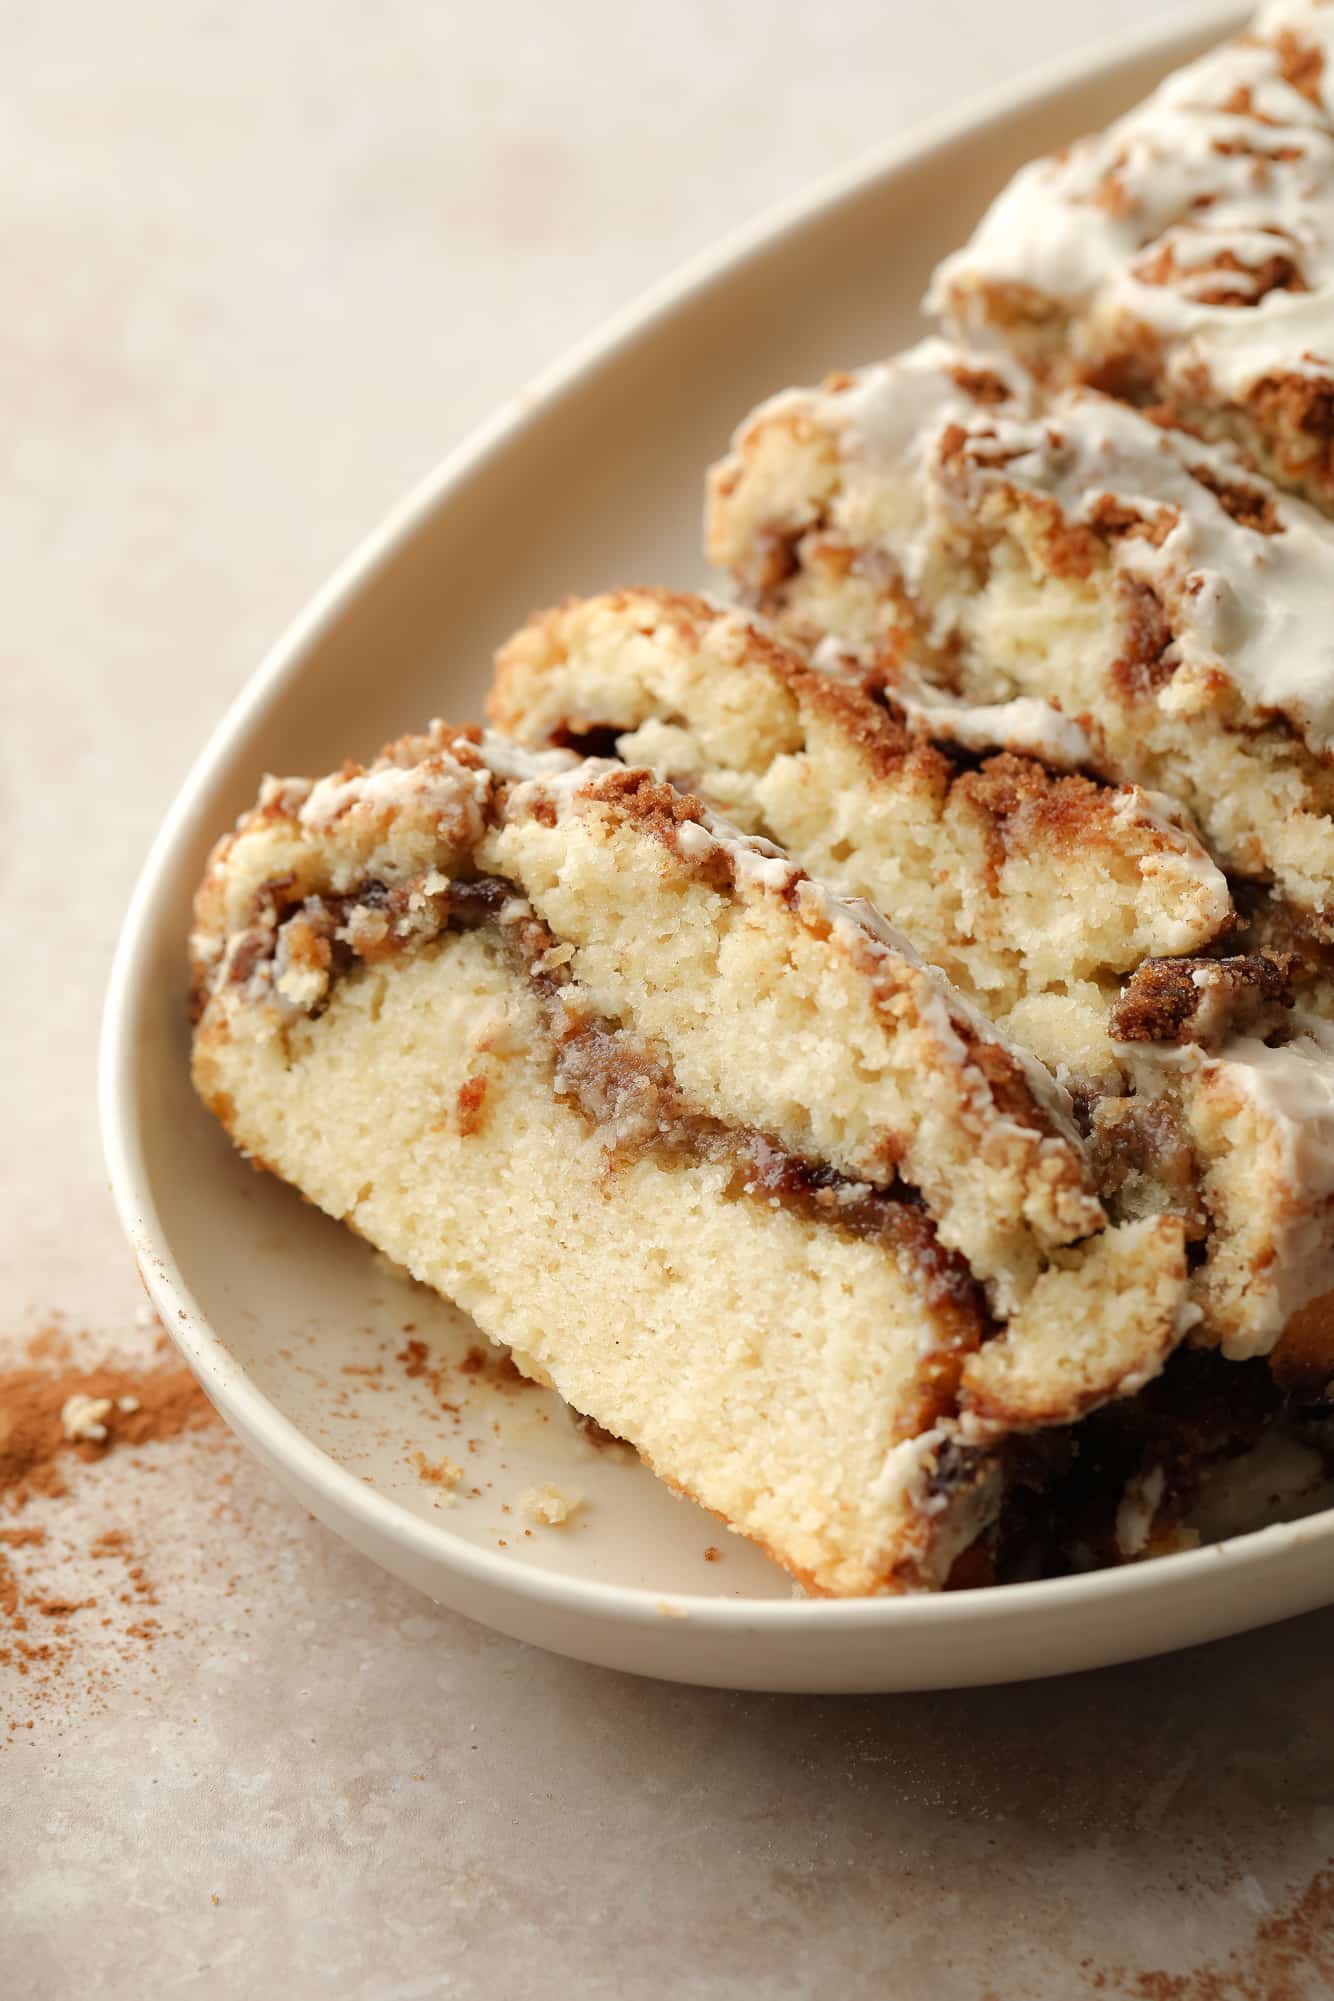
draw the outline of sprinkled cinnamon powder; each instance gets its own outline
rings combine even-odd
[[[125,1458],[125,1485],[115,1490],[133,1516],[152,1463],[139,1449],[201,1433],[216,1423],[215,1413],[188,1370],[167,1360],[168,1340],[161,1334],[151,1357],[139,1369],[103,1361],[94,1366],[78,1365],[79,1346],[63,1329],[51,1326],[26,1342],[19,1365],[0,1374],[0,1516],[40,1510],[43,1521],[0,1522],[0,1682],[9,1713],[0,1715],[9,1737],[33,1727],[33,1713],[58,1712],[77,1690],[86,1698],[106,1671],[107,1652],[122,1660],[152,1647],[162,1628],[148,1608],[159,1605],[158,1590],[129,1528],[117,1525],[100,1529],[90,1545],[63,1530],[60,1503],[110,1455]],[[96,1405],[103,1437],[70,1436],[70,1400]],[[210,1449],[225,1445],[219,1432]]]
[[[405,1323],[401,1331],[409,1338],[395,1356],[406,1378],[424,1381],[436,1405],[457,1421],[461,1413],[458,1378],[473,1382],[507,1393],[540,1387],[516,1367],[508,1352],[489,1351],[480,1345],[472,1344],[461,1358],[434,1353],[425,1341],[414,1337],[414,1323]],[[449,1485],[462,1475],[458,1471],[446,1481],[422,1452],[409,1455],[421,1478],[438,1485]],[[469,1450],[476,1450],[476,1440],[469,1442]]]
[[[186,1368],[162,1367],[141,1374],[113,1368],[78,1369],[45,1367],[39,1362],[0,1375],[0,1505],[17,1512],[36,1494],[58,1498],[68,1490],[68,1458],[99,1459],[119,1445],[140,1445],[169,1438],[213,1422],[216,1414]],[[102,1441],[69,1439],[61,1415],[69,1399],[79,1395],[111,1403],[104,1420],[107,1437]]]
[[[1260,1919],[1248,1941],[1222,1961],[1205,1964],[1185,1973],[1112,1967],[1098,1970],[1085,1960],[1079,1968],[1090,1991],[1107,1997],[1122,1996],[1127,2001],[1308,2001],[1318,1993],[1334,1992],[1334,1867],[1325,1867],[1280,1907]]]
[[[11,1619],[17,1610],[18,1600],[18,1585],[12,1567],[5,1558],[0,1557],[0,1619],[6,1620]]]
[[[458,1373],[466,1377],[482,1377],[495,1387],[505,1389],[530,1389],[536,1387],[532,1379],[520,1371],[507,1351],[490,1351],[480,1346],[474,1345],[469,1347],[462,1361],[457,1364]],[[417,1347],[419,1343],[410,1343],[409,1347]]]

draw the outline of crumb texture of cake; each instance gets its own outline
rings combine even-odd
[[[709,551],[753,605],[777,619],[801,645],[819,644],[880,677],[891,699],[898,661],[971,704],[1002,705],[1020,697],[1054,704],[1089,737],[1092,765],[1106,778],[1166,793],[1194,817],[1219,864],[1238,876],[1270,882],[1318,939],[1334,936],[1334,641],[1326,610],[1334,577],[1334,530],[1321,515],[1244,467],[1234,452],[1161,427],[1143,413],[1088,389],[1059,393],[1040,414],[1011,363],[989,361],[984,376],[963,352],[932,340],[897,360],[840,378],[832,389],[784,393],[749,418],[710,480]]]
[[[1151,957],[1197,951],[1235,922],[1226,881],[1192,832],[1141,788],[1109,786],[1010,752],[981,759],[955,755],[975,712],[942,696],[921,700],[819,667],[752,617],[692,597],[638,590],[565,603],[532,620],[500,650],[489,709],[497,727],[530,746],[613,740],[618,754],[702,793],[742,827],[775,840],[812,872],[866,898],[905,931],[919,950],[995,1020],[1033,996],[1059,996],[1054,1019],[1082,1009],[1091,1047],[1123,977]],[[1031,702],[1016,734],[1023,743],[1048,747],[1067,721],[1049,704]],[[1028,1043],[1046,1063],[1077,1073],[1068,1038],[1043,1039],[1038,1008]],[[987,711],[978,727],[987,735],[1013,719]],[[1093,1074],[1107,1066],[1103,1045]]]
[[[1325,1196],[1271,1110],[1255,1103],[1238,1037],[1289,1036],[1294,987],[1305,973],[1296,953],[1153,957],[1144,952],[1149,935],[1168,951],[1241,921],[1221,874],[1166,801],[1133,788],[1110,788],[1008,755],[961,769],[891,714],[866,686],[818,671],[755,618],[694,598],[638,591],[568,602],[532,620],[500,650],[490,705],[495,722],[532,746],[605,740],[723,803],[736,821],[780,840],[804,866],[841,879],[899,921],[922,950],[1090,1103],[1101,1188],[1124,1218],[1179,1217],[1198,1249],[1191,1285],[1204,1336],[1239,1356],[1269,1352],[1288,1318],[1329,1284],[1311,1244]],[[1138,1044],[1168,1044],[1169,1063],[1154,1070]],[[1181,1058],[1182,1042],[1210,1051],[1209,1063]]]
[[[274,785],[216,851],[198,896],[195,939],[195,1085],[244,1151],[466,1310],[578,1409],[633,1445],[661,1476],[761,1543],[814,1589],[838,1593],[937,1586],[1000,1506],[999,1447],[1012,1429],[1066,1421],[1158,1371],[1190,1320],[1183,1225],[1162,1215],[1110,1227],[1061,1093],[869,910],[825,890],[769,844],[744,835],[646,770],[432,728],[363,771]],[[1105,1298],[1096,1336],[1054,1350],[1053,1328],[1082,1327]],[[970,1377],[990,1346],[1005,1358]]]
[[[1239,441],[1273,478],[1334,509],[1334,67],[1334,14],[1319,0],[1282,0],[1261,10],[1247,33],[1170,76],[1145,102],[1104,131],[1022,169],[996,199],[969,243],[942,263],[928,303],[954,330],[1005,343],[1045,383],[1086,381],[1139,402],[1159,405],[1206,435]]]

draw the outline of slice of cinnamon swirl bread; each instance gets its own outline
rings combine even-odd
[[[904,669],[972,705],[1004,705],[1018,698],[1052,702],[1088,739],[1092,770],[1171,794],[1194,816],[1215,857],[1230,873],[1272,884],[1315,941],[1334,939],[1334,636],[1327,609],[1334,584],[1334,526],[1244,467],[1228,448],[1206,445],[1093,391],[1060,394],[1040,413],[1011,365],[985,364],[937,341],[814,392],[787,392],[747,420],[711,481],[709,549],[747,598],[803,641],[852,658],[890,691]]]
[[[434,729],[318,782],[275,780],[212,857],[196,907],[194,1079],[243,1151],[461,1305],[538,1376],[821,1592],[846,1593],[936,1586],[1002,1507],[1007,1438],[1068,1423],[1156,1376],[1190,1321],[1183,1223],[1173,1215],[1110,1223],[1061,1090],[868,908],[823,888],[786,857],[642,769]]]

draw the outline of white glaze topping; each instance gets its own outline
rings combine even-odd
[[[954,699],[941,691],[933,691],[929,700],[908,693],[905,684],[897,682],[892,696],[910,724],[937,741],[949,741],[976,752],[1003,749],[1034,757],[1052,768],[1074,770],[1091,762],[1093,751],[1087,732],[1053,705],[1036,697],[1016,697],[1004,703],[977,705]]]
[[[937,1426],[902,1441],[890,1450],[872,1485],[872,1496],[881,1504],[895,1497],[913,1512],[928,1517],[943,1513],[949,1504],[949,1495],[943,1487],[932,1493],[930,1486],[931,1475],[935,1472],[941,1449],[950,1441],[951,1435],[944,1427]]]
[[[1334,368],[1329,292],[1334,288],[1334,10],[1311,0],[1283,0],[1262,10],[1249,34],[1170,76],[1148,100],[1103,132],[1021,170],[993,204],[969,244],[939,267],[928,299],[930,310],[968,322],[972,289],[996,284],[1028,287],[1072,312],[1109,326],[1125,315],[1169,342],[1168,372],[1183,382],[1198,368],[1224,397],[1239,401],[1256,381],[1272,373],[1327,376]],[[1274,282],[1276,256],[1299,274],[1301,289]]]
[[[1154,534],[1121,534],[1108,545],[1119,573],[1151,586],[1165,605],[1181,665],[1205,677],[1225,674],[1254,711],[1283,711],[1317,752],[1334,746],[1334,527],[1312,507],[1280,492],[1244,466],[1232,450],[1161,429],[1137,411],[1092,391],[1072,391],[1056,398],[1045,416],[1033,416],[1022,392],[1003,404],[981,404],[959,387],[959,369],[976,363],[940,341],[927,341],[900,359],[863,370],[846,392],[813,391],[802,401],[803,414],[839,436],[849,509],[857,511],[859,484],[870,491],[896,480],[916,499],[910,515],[897,522],[888,551],[910,589],[920,585],[958,501],[960,467],[975,489],[1015,490],[1053,498],[1071,524],[1088,523],[1109,499],[1143,518]],[[1271,532],[1262,532],[1228,511],[1218,491],[1253,501]],[[1163,698],[1168,704],[1184,695],[1190,676],[1177,690],[1170,682]]]
[[[935,742],[951,742],[978,753],[1006,750],[1033,757],[1054,769],[1077,770],[1093,761],[1093,746],[1085,730],[1053,704],[1032,696],[1017,697],[1003,703],[973,704],[947,690],[933,687],[909,665],[895,667],[888,691],[907,722]],[[863,663],[848,655],[845,644],[835,635],[826,635],[812,650],[811,665],[826,676],[860,685],[865,671]]]
[[[488,730],[484,734],[478,753],[492,774],[504,780],[527,781],[553,777],[580,768],[584,762],[575,752],[557,748],[541,750],[524,748],[496,732]]]
[[[581,765],[581,759],[567,750],[526,750],[494,732],[486,732],[480,745],[461,735],[451,737],[444,724],[433,723],[425,740],[432,748],[409,765],[388,754],[366,767],[329,775],[312,784],[307,781],[266,779],[261,789],[260,806],[279,804],[313,830],[324,830],[354,808],[385,817],[419,809],[440,815],[464,814],[480,839],[483,828],[482,814],[493,789],[493,780],[526,781],[555,777]]]
[[[475,826],[478,839],[483,827],[482,810],[492,787],[488,770],[466,766],[444,750],[410,766],[380,760],[367,769],[332,775],[318,780],[296,813],[302,825],[322,832],[348,812],[362,811],[387,817],[418,809],[443,815],[464,814]]]
[[[874,465],[886,465],[915,454],[946,423],[984,421],[990,411],[1016,418],[1035,414],[1038,407],[1028,378],[1007,358],[996,354],[980,358],[942,338],[929,337],[898,356],[857,371],[846,389],[786,393],[804,409],[814,400],[832,425],[844,432],[846,447]],[[981,373],[1006,392],[1003,398],[983,399],[970,386]],[[782,396],[762,407],[765,412],[783,408]]]

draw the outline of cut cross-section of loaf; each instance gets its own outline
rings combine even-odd
[[[555,752],[530,754],[440,728],[321,781],[274,781],[213,856],[195,906],[195,1085],[243,1150],[465,1309],[574,1406],[634,1445],[661,1476],[754,1538],[818,1591],[853,1592],[937,1585],[1001,1505],[1006,1436],[1069,1421],[1154,1377],[1189,1323],[1183,1224],[1168,1216],[1109,1226],[1062,1093],[872,912],[821,887],[787,858],[642,769]]]
[[[1007,1029],[1077,1091],[1104,1194],[1121,1215],[1177,1214],[1196,1247],[1192,1285],[1202,1318],[1196,1336],[1239,1358],[1271,1352],[1291,1318],[1334,1285],[1327,1103],[1318,1080],[1334,1076],[1322,1026],[1292,1015],[1292,981],[1302,970],[1291,949],[1235,953],[1225,927],[1238,923],[1220,873],[1162,799],[1047,770],[1026,756],[970,757],[904,720],[897,697],[819,670],[750,617],[679,595],[626,592],[566,603],[533,620],[500,650],[490,706],[498,725],[531,746],[612,739],[622,756],[694,785],[748,828],[776,838],[804,865],[869,897]],[[1189,938],[1222,933],[1210,956],[1187,955]]]
[[[1003,341],[1048,384],[1083,380],[1144,403],[1161,405],[1208,436],[1236,440],[1274,477],[1334,511],[1334,10],[1316,0],[1283,0],[1264,9],[1250,32],[1168,78],[1147,101],[1103,132],[1023,168],[994,203],[970,242],[940,267],[929,302],[953,327]]]
[[[822,671],[755,620],[698,598],[660,592],[628,591],[563,604],[534,619],[501,649],[489,709],[497,727],[527,745],[614,743],[619,755],[697,789],[743,827],[777,841],[813,872],[869,899],[910,936],[917,949],[1081,1095],[1124,1081],[1105,1023],[1124,977],[1146,960],[1196,952],[1233,928],[1237,919],[1224,877],[1168,802],[1133,786],[1112,786],[1008,752],[987,757],[959,739],[961,704],[909,705],[843,675]],[[1035,722],[1059,728],[1059,713],[1034,702],[1020,718],[1022,742],[1032,743]],[[978,727],[1002,739],[1008,717],[992,711]]]
[[[931,341],[900,358],[815,391],[783,394],[749,418],[711,481],[710,552],[750,600],[803,638],[855,656],[891,686],[904,667],[977,705],[1034,697],[1058,706],[1088,737],[1091,765],[1107,777],[1167,791],[1193,814],[1218,860],[1233,874],[1272,882],[1316,939],[1334,938],[1334,623],[1334,525],[1246,470],[1228,448],[1205,445],[1095,392],[1070,392],[1037,413],[1015,371]]]

